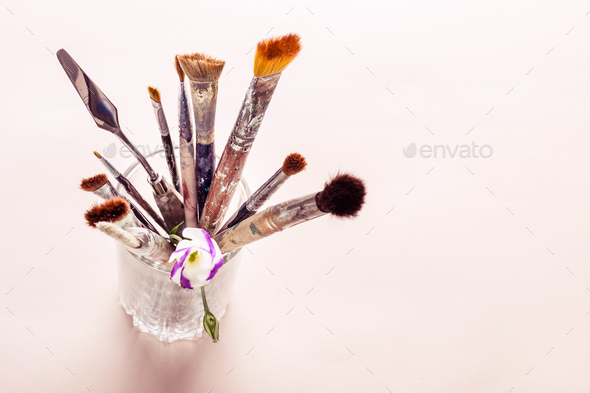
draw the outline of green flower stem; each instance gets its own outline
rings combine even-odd
[[[204,286],[203,286],[199,289],[201,289],[202,299],[203,304],[205,312],[205,314],[210,313],[207,302],[206,297]]]

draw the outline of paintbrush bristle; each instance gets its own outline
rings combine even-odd
[[[148,91],[151,99],[158,103],[161,103],[161,98],[160,93],[158,89],[150,86],[148,86]]]
[[[85,191],[91,192],[96,190],[102,187],[108,182],[108,178],[106,174],[99,174],[90,178],[86,178],[81,181],[80,188]]]
[[[100,204],[92,206],[85,214],[85,218],[89,226],[94,227],[97,222],[114,222],[119,221],[127,216],[130,211],[130,207],[127,201],[118,197],[114,197]]]
[[[185,54],[177,56],[179,62],[182,69],[186,75],[191,81],[204,82],[214,82],[219,80],[225,64],[225,61],[216,59],[210,56],[200,53],[193,53],[191,54]]]
[[[301,50],[300,36],[292,33],[284,36],[266,39],[258,43],[254,63],[254,75],[257,77],[262,77],[282,72],[295,58]]]
[[[325,189],[316,195],[316,204],[321,211],[332,214],[339,217],[355,217],[362,207],[366,193],[364,182],[358,178],[348,174],[337,174],[335,177],[325,184]]]
[[[185,78],[185,74],[179,62],[178,55],[176,55],[175,58],[175,68],[180,80],[180,82],[183,82]]]
[[[131,248],[138,248],[142,245],[138,238],[133,235],[122,228],[114,224],[107,222],[96,222],[96,228],[107,235],[118,241]]]
[[[307,164],[305,158],[301,154],[297,153],[290,153],[285,159],[282,168],[283,172],[288,176],[292,176],[304,170]]]
[[[99,158],[99,159],[103,157],[96,151],[94,151],[94,155],[98,158]]]

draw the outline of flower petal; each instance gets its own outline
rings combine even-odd
[[[217,273],[217,272],[222,265],[223,267],[223,259],[220,259],[214,266],[210,273],[209,278],[208,276],[207,280],[211,280]]]
[[[171,281],[179,269],[183,266],[183,262],[179,261],[177,261],[171,270],[171,279],[170,277]]]
[[[183,274],[184,270],[184,268],[183,268],[180,274],[180,284],[182,288],[191,289],[193,289],[192,285],[191,287],[191,282],[186,278],[185,278]]]

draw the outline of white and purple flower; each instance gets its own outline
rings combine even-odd
[[[191,289],[198,288],[208,284],[208,281],[212,279],[223,264],[223,257],[218,245],[209,235],[205,230],[198,228],[185,228],[183,232],[183,237],[188,238],[179,242],[176,248],[176,251],[171,254],[169,261],[177,261],[171,271],[171,280],[184,288]]]

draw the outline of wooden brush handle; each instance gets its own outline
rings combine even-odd
[[[239,248],[283,230],[326,214],[317,207],[315,200],[316,194],[311,194],[275,205],[246,219],[235,226],[224,230],[215,236],[214,239],[219,246],[222,254]]]
[[[225,149],[214,176],[201,216],[200,227],[204,229],[210,234],[215,234],[221,225],[241,177],[247,157],[247,152],[238,152],[226,145]]]
[[[194,144],[193,139],[189,142],[181,136],[180,139],[180,161],[182,184],[182,190],[184,201],[185,226],[195,228],[198,223],[197,181],[196,183],[195,170]]]

